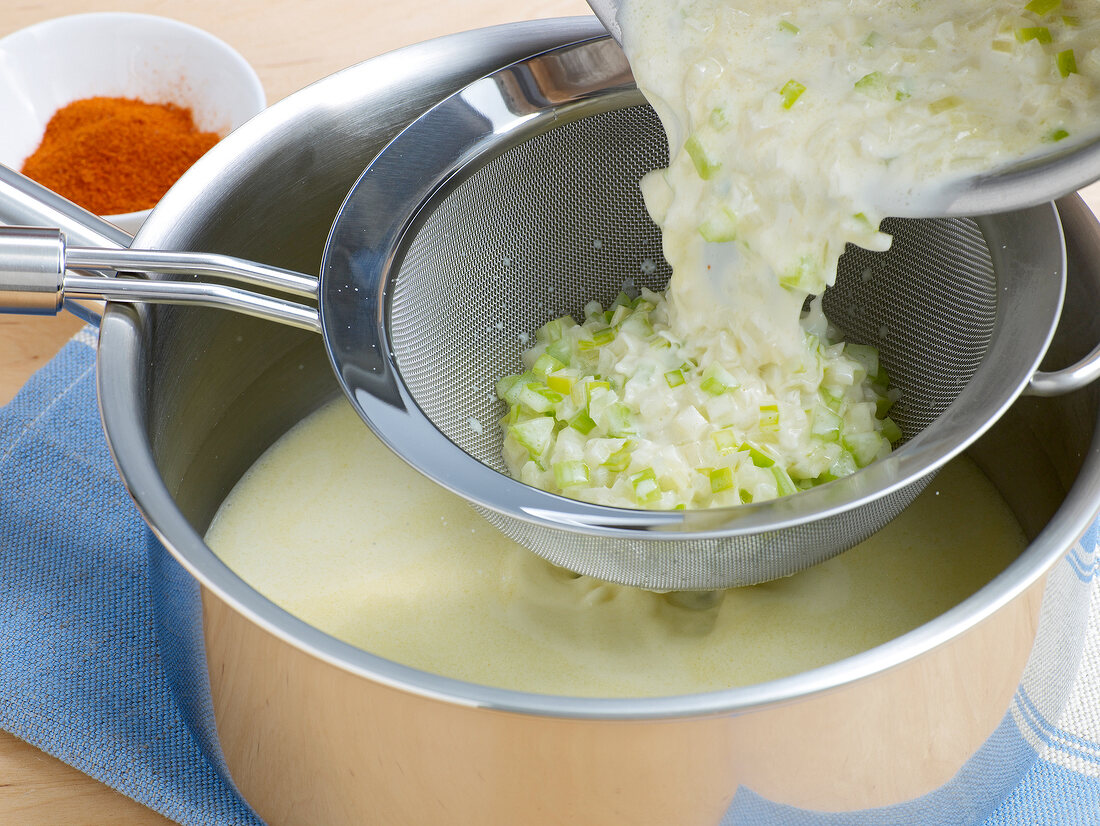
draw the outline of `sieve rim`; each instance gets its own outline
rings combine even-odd
[[[609,37],[582,40],[520,61],[486,76],[436,105],[398,134],[365,169],[338,212],[323,258],[320,312],[326,347],[336,373],[362,419],[387,446],[412,467],[476,506],[534,525],[594,537],[651,541],[717,539],[779,531],[852,511],[887,496],[940,468],[984,433],[1025,389],[1052,340],[1065,291],[1066,249],[1057,208],[1052,202],[1007,214],[1027,224],[1047,220],[1057,241],[1055,283],[1043,287],[1041,317],[1052,320],[1017,380],[999,386],[1000,393],[976,427],[926,429],[890,455],[844,478],[790,496],[731,507],[678,511],[641,510],[591,504],[536,489],[479,462],[442,433],[419,406],[404,382],[388,332],[393,282],[416,231],[436,204],[491,158],[526,138],[582,117],[634,105],[642,100],[622,53]],[[958,412],[965,389],[942,416]],[[590,75],[577,77],[578,66]]]

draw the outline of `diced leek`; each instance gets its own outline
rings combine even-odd
[[[633,443],[627,441],[619,450],[611,454],[606,461],[601,465],[615,472],[621,472],[625,470],[629,467],[631,461],[633,449]]]
[[[717,131],[721,132],[726,130],[730,125],[729,118],[724,107],[717,107],[710,112],[709,121],[712,127]]]
[[[704,369],[702,377],[701,389],[712,395],[720,395],[732,389],[736,389],[739,385],[732,375],[719,363],[713,362]]]
[[[733,487],[733,476],[731,468],[727,467],[723,467],[710,471],[709,476],[711,492],[716,493],[726,490]]]
[[[858,468],[854,456],[848,451],[844,449],[831,467],[827,475],[834,479],[849,475],[855,472]]]
[[[624,291],[620,291],[616,297],[609,306],[609,309],[614,310],[621,307],[631,308],[632,303],[630,298]]]
[[[550,411],[554,405],[563,400],[562,395],[537,382],[528,382],[523,384],[517,399],[518,403],[537,413],[544,413]]]
[[[799,33],[800,29],[798,26],[787,20],[780,20],[778,24],[779,31],[780,30],[793,35]]]
[[[563,328],[563,319],[559,318],[546,323],[536,331],[536,341],[543,342],[550,342],[559,340],[562,336]]]
[[[615,331],[613,327],[608,327],[601,330],[594,332],[591,339],[580,339],[578,343],[578,349],[582,351],[593,349],[604,346],[612,342],[615,337]]]
[[[515,396],[509,397],[515,387],[523,381],[523,377],[519,375],[506,375],[497,381],[495,388],[497,396],[510,404],[514,404],[517,401]],[[518,390],[514,391],[518,394]]]
[[[548,374],[564,368],[566,365],[561,361],[549,354],[544,352],[536,360],[531,368],[532,372],[545,378]]]
[[[1014,47],[1011,41],[1001,40],[994,40],[991,45],[992,50],[1004,53],[1011,53],[1014,51]]]
[[[717,211],[710,214],[699,227],[699,233],[707,241],[713,243],[723,243],[737,240],[737,222],[735,214],[724,206]]]
[[[761,405],[759,411],[759,426],[762,431],[778,431],[779,427],[779,410],[777,404]]]
[[[549,389],[564,395],[569,395],[577,379],[576,373],[564,370],[560,370],[551,373],[546,376],[546,382]]]
[[[589,434],[597,426],[595,421],[584,410],[579,411],[569,420],[568,425],[574,429],[585,435]]]
[[[559,488],[563,488],[588,483],[589,479],[589,467],[582,461],[566,461],[554,463],[553,468],[555,480]]]
[[[874,98],[883,99],[888,96],[888,89],[885,77],[880,71],[874,71],[862,77],[853,84],[856,91]]]
[[[1020,42],[1027,42],[1034,39],[1040,43],[1052,43],[1052,37],[1050,31],[1047,27],[1024,27],[1015,30],[1016,39]]]
[[[1068,49],[1057,53],[1056,58],[1057,66],[1062,77],[1067,77],[1070,75],[1078,72],[1074,53],[1073,49]]]
[[[739,495],[740,501],[744,504],[748,504],[753,501],[753,497],[750,491],[743,489],[739,489]]]
[[[614,437],[620,437],[637,434],[634,419],[634,415],[628,406],[620,402],[609,405],[604,414],[609,434]]]
[[[739,447],[736,436],[732,429],[728,427],[715,431],[710,435],[719,453],[723,455],[737,451]]]
[[[1049,133],[1041,139],[1045,142],[1057,142],[1069,137],[1069,132],[1062,128],[1059,128]]]
[[[555,358],[566,365],[571,363],[574,352],[573,345],[569,339],[565,338],[561,338],[548,344],[545,353]]]
[[[653,468],[646,468],[646,469],[630,476],[630,480],[633,486],[636,500],[640,503],[645,503],[650,502],[659,497],[660,490]]]
[[[824,285],[820,266],[813,256],[803,254],[792,267],[780,274],[779,282],[783,287],[793,290],[797,289],[809,293],[820,293]]]
[[[720,162],[713,159],[708,153],[696,135],[692,135],[685,141],[684,148],[691,160],[700,178],[709,181],[721,166]]]
[[[1068,27],[1078,27],[1080,24],[1080,19],[1075,16],[1071,16],[1063,15],[1061,18],[1063,24]]]
[[[532,458],[537,460],[548,450],[554,431],[555,422],[553,418],[547,417],[537,417],[510,425],[508,430],[518,443],[527,450]]]
[[[879,373],[879,356],[877,348],[870,345],[864,345],[847,342],[844,346],[844,354],[856,361],[863,367],[867,375],[874,377]]]
[[[892,444],[897,442],[902,438],[903,434],[901,428],[889,417],[882,418],[882,428],[881,433]]]
[[[777,492],[779,496],[784,496],[793,494],[799,492],[787,471],[777,465],[773,465],[770,469],[777,483]]]
[[[803,84],[793,79],[789,79],[779,91],[782,100],[782,104],[785,109],[791,109],[807,88]]]
[[[876,431],[845,434],[842,440],[843,446],[853,455],[857,467],[864,467],[872,462],[877,456],[884,437]]]
[[[935,115],[962,105],[962,100],[957,96],[953,95],[949,95],[938,99],[928,104],[928,108],[931,114]]]
[[[871,31],[863,41],[862,45],[869,48],[875,48],[879,46],[883,43],[884,39],[882,35],[875,31]]]
[[[679,369],[665,372],[664,377],[668,387],[673,388],[683,385],[685,381],[683,374]]]
[[[602,391],[606,391],[610,392],[611,388],[610,383],[604,380],[589,380],[584,384],[585,400],[586,406],[591,405],[593,395],[597,392]]]
[[[747,451],[753,464],[758,467],[765,468],[775,465],[775,459],[762,450],[761,448],[751,442],[747,441],[741,445],[739,449],[743,451]]]
[[[1024,6],[1026,10],[1038,16],[1044,16],[1048,14],[1061,6],[1061,0],[1032,0]]]

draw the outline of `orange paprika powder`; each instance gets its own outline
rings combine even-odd
[[[120,214],[151,208],[189,167],[220,139],[216,133],[197,131],[190,109],[170,104],[152,104],[128,98],[94,97],[71,103],[57,111],[48,123],[41,145],[23,164],[23,174],[92,212],[102,215]]]

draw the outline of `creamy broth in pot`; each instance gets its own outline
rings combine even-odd
[[[708,691],[778,678],[832,662],[885,642],[937,616],[984,585],[1018,555],[1027,542],[1010,510],[978,468],[966,458],[952,462],[899,518],[859,547],[793,577],[711,595],[659,594],[601,582],[557,569],[499,534],[462,501],[409,468],[380,443],[342,399],[308,417],[267,451],[231,492],[208,531],[206,542],[243,579],[284,609],[337,638],[394,661],[442,675],[502,688],[578,696],[639,697]]]

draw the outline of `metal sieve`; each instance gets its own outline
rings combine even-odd
[[[230,308],[323,332],[333,366],[349,398],[379,437],[414,467],[466,499],[503,532],[551,561],[578,573],[657,590],[707,590],[775,579],[826,559],[865,539],[903,509],[941,466],[989,427],[1025,388],[1048,395],[1080,387],[1100,373],[1100,347],[1079,364],[1058,373],[1035,372],[1057,324],[1065,281],[1065,254],[1058,213],[1052,204],[971,220],[890,220],[884,227],[896,237],[888,254],[850,249],[825,300],[826,315],[854,341],[874,344],[902,396],[891,414],[903,430],[904,443],[893,455],[850,476],[794,496],[725,510],[655,512],[590,505],[528,487],[505,475],[497,421],[505,411],[492,390],[497,377],[518,371],[523,339],[552,317],[578,312],[591,298],[609,302],[626,283],[661,290],[669,274],[657,229],[647,218],[636,183],[643,173],[667,161],[664,133],[635,88],[624,56],[612,41],[603,37],[563,47],[502,69],[436,105],[401,133],[364,171],[334,221],[319,279],[211,254],[129,250],[66,249],[56,234],[0,231],[0,308],[54,313],[67,298],[102,296],[118,301],[190,303]],[[212,274],[319,299],[319,309],[218,283],[166,280],[164,273]],[[45,197],[33,184],[0,167],[0,205]],[[68,275],[66,266],[154,273],[145,279]]]

